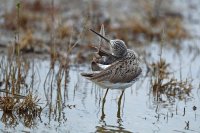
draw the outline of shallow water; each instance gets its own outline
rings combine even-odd
[[[7,123],[2,120],[4,116],[3,111],[0,111],[0,132],[69,132],[75,133],[80,132],[84,133],[91,132],[122,132],[126,133],[133,132],[139,132],[143,133],[150,132],[183,132],[200,132],[200,88],[199,77],[200,69],[199,57],[200,49],[199,43],[200,41],[200,33],[198,29],[200,29],[200,9],[198,5],[200,5],[198,0],[194,0],[188,3],[191,7],[189,8],[187,1],[182,2],[184,6],[180,6],[183,8],[184,24],[190,32],[193,38],[189,40],[183,40],[178,44],[182,46],[180,50],[173,47],[164,46],[162,50],[162,56],[170,66],[171,76],[181,80],[188,79],[193,84],[192,91],[188,94],[182,94],[181,96],[167,97],[166,94],[162,94],[158,99],[152,91],[150,80],[152,79],[148,76],[143,76],[132,86],[128,88],[123,92],[122,90],[109,90],[101,88],[83,77],[79,74],[82,72],[90,71],[90,67],[88,64],[76,65],[71,65],[67,77],[67,85],[62,80],[61,88],[58,87],[56,80],[59,67],[57,63],[54,69],[50,71],[50,61],[47,59],[31,59],[30,62],[31,65],[30,72],[27,78],[27,83],[31,84],[31,71],[34,65],[35,76],[34,81],[33,94],[38,96],[40,99],[39,105],[43,108],[41,115],[38,117],[31,119],[31,124],[27,125],[28,122],[14,114],[12,116],[15,120],[14,124],[9,124],[10,120],[8,119]],[[160,45],[153,42],[141,50],[151,54],[147,57],[145,57],[149,63],[154,62],[159,60],[161,50]],[[181,0],[176,2],[179,6]],[[168,41],[165,39],[164,44]],[[2,79],[2,74],[0,78]]]
[[[12,131],[39,132],[51,132],[55,131],[60,132],[119,132],[188,132],[186,131],[195,132],[200,132],[200,115],[199,110],[200,106],[199,78],[199,65],[198,58],[194,59],[191,64],[191,61],[193,54],[187,52],[187,49],[183,49],[178,55],[174,49],[165,49],[164,47],[162,56],[171,65],[170,69],[174,71],[174,77],[179,79],[181,70],[182,75],[182,79],[189,78],[193,80],[192,82],[193,88],[189,96],[185,95],[183,99],[181,99],[174,97],[167,98],[164,93],[157,102],[156,98],[151,91],[150,77],[142,77],[131,87],[125,89],[124,93],[120,90],[108,90],[107,94],[105,97],[106,89],[102,89],[80,75],[81,72],[89,71],[89,66],[87,65],[71,66],[69,72],[67,87],[65,88],[63,81],[60,92],[55,82],[52,85],[52,91],[50,86],[49,77],[54,77],[53,81],[57,81],[56,80],[56,75],[58,71],[58,65],[54,68],[54,76],[49,76],[53,74],[53,70],[51,71],[44,88],[45,79],[49,70],[50,64],[49,60],[44,60],[34,59],[36,73],[35,76],[33,92],[40,98],[40,106],[42,106],[43,110],[41,114],[41,118],[35,118],[30,128],[26,127],[24,121],[19,118],[16,119],[17,123],[15,126],[6,124],[1,121],[0,128],[2,132]],[[146,49],[154,51],[151,60],[158,60],[160,48],[155,44],[153,44]],[[185,123],[189,121],[189,127],[187,127]],[[195,112],[193,109],[194,106],[198,108]],[[182,60],[182,67],[180,70],[180,62]],[[47,101],[51,101],[51,104],[47,104]],[[1,117],[3,112],[1,110],[0,115]],[[52,112],[49,111],[51,107]]]

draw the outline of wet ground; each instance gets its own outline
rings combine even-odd
[[[190,132],[200,132],[200,85],[199,78],[200,68],[199,57],[200,49],[199,45],[200,39],[200,33],[198,29],[200,29],[200,8],[198,8],[200,4],[198,0],[189,2],[180,0],[173,3],[182,10],[183,19],[181,21],[187,32],[190,37],[181,39],[166,40],[164,30],[161,40],[157,39],[149,41],[143,36],[137,36],[140,38],[135,42],[142,41],[135,46],[132,40],[129,43],[129,48],[136,50],[143,60],[145,60],[149,66],[151,71],[154,69],[151,64],[159,62],[161,57],[168,64],[166,72],[170,72],[165,80],[164,78],[164,83],[174,78],[178,82],[185,82],[185,84],[177,85],[173,88],[172,85],[165,90],[157,91],[153,90],[153,81],[158,77],[150,72],[143,76],[132,86],[124,90],[119,90],[103,89],[80,75],[81,72],[90,71],[89,58],[85,58],[84,52],[90,54],[92,52],[85,52],[81,46],[77,45],[75,49],[70,57],[71,63],[66,69],[60,69],[61,64],[58,60],[52,68],[52,59],[49,58],[48,49],[42,50],[46,54],[41,54],[41,49],[34,49],[32,54],[28,53],[26,47],[24,55],[19,59],[28,64],[28,71],[25,82],[28,87],[23,87],[20,95],[26,96],[31,91],[33,95],[38,97],[39,101],[37,104],[42,108],[41,114],[34,116],[31,115],[27,116],[19,115],[15,110],[11,113],[5,113],[1,108],[0,113],[1,120],[0,123],[0,132],[68,132],[72,133],[83,132],[122,132],[127,133],[132,132],[136,133],[155,132],[179,132],[183,133]],[[4,45],[10,37],[1,39],[2,47],[1,49],[2,53],[0,57],[1,62],[0,81],[5,80],[5,70],[7,62],[15,62],[16,57],[10,60],[9,52],[6,52],[7,47]],[[89,38],[97,41],[97,37],[91,34]],[[7,96],[3,91],[0,91],[0,97]],[[0,86],[1,90],[5,89],[5,83]],[[107,32],[108,35],[113,36],[113,33]],[[84,45],[87,39],[83,38]],[[55,38],[55,43],[60,43]],[[116,6],[121,3],[116,2]],[[79,53],[78,57],[75,53]],[[124,7],[124,12],[127,12]],[[12,66],[17,66],[17,63]]]

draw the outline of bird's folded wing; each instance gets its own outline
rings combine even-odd
[[[94,80],[98,82],[103,81],[108,81],[112,83],[127,83],[134,80],[141,74],[142,70],[139,66],[138,64],[126,65],[128,64],[124,61],[117,61],[113,63],[108,67],[100,72],[95,74],[90,77],[91,80]]]
[[[102,71],[103,69],[94,61],[91,62],[91,67],[92,71]]]
[[[121,83],[119,82],[124,83],[128,83],[137,79],[137,77],[141,74],[142,70],[138,65],[135,65],[134,68],[127,70],[123,72],[117,72],[119,76],[114,76],[110,78],[110,82],[113,83]]]

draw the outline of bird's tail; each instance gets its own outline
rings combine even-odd
[[[94,75],[94,73],[81,73],[81,75],[88,78],[92,78]]]

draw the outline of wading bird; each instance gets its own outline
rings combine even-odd
[[[118,89],[123,89],[131,86],[136,80],[142,72],[142,68],[140,66],[140,60],[138,56],[134,50],[128,49],[124,42],[124,41],[118,39],[112,40],[107,39],[107,38],[102,35],[91,29],[90,28],[91,31],[99,36],[105,40],[110,46],[111,53],[106,52],[102,50],[99,50],[99,55],[102,56],[101,58],[94,60],[92,65],[95,65],[95,71],[86,73],[81,73],[81,75],[101,86],[105,88]]]

